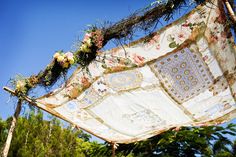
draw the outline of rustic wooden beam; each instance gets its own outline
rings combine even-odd
[[[16,126],[17,120],[21,111],[22,104],[22,100],[19,99],[17,105],[14,115],[11,117],[13,118],[11,123],[10,130],[9,128],[7,139],[4,146],[3,151],[2,153],[3,157],[7,157],[8,155],[8,154],[10,147],[12,139],[14,132]]]
[[[7,87],[3,87],[4,90],[15,96],[17,96],[17,93],[13,90]],[[23,96],[21,97],[23,101],[24,100],[33,105],[36,104],[31,100],[33,99],[31,99],[27,96]]]

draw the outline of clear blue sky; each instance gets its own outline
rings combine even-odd
[[[78,37],[83,38],[83,32],[87,27],[88,24],[94,24],[99,21],[104,21],[108,20],[113,22],[117,21],[123,17],[125,17],[137,9],[142,8],[154,1],[152,0],[143,0],[139,1],[133,0],[119,0],[115,1],[109,0],[85,0],[87,1],[79,0],[0,0],[0,51],[1,55],[0,78],[0,87],[6,85],[10,78],[14,78],[15,74],[20,74],[24,76],[29,76],[33,74],[37,74],[40,70],[44,69],[47,64],[51,61],[52,57],[56,50],[70,50],[77,40]],[[0,116],[4,119],[12,115],[14,108],[14,101],[10,101],[10,103],[6,103],[9,97],[9,94],[2,90],[0,90]]]
[[[29,76],[33,74],[37,74],[40,70],[44,69],[47,64],[51,61],[52,57],[56,50],[71,50],[72,46],[76,42],[78,37],[83,38],[83,32],[88,24],[96,24],[97,21],[110,21],[115,22],[128,15],[138,9],[143,8],[155,0],[152,0],[91,0],[84,1],[80,0],[0,0],[0,53],[1,57],[0,76],[0,88],[6,85],[10,78],[14,78],[15,74],[20,74],[24,76]],[[15,101],[6,102],[9,100],[9,94],[2,90],[0,90],[0,117],[5,119],[13,114],[14,110]]]

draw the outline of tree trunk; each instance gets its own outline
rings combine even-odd
[[[7,138],[3,151],[3,157],[7,157],[8,155],[9,150],[11,142],[13,136],[14,130],[16,126],[17,119],[21,111],[22,102],[20,99],[17,104],[17,106],[14,114],[13,117],[10,128],[8,134]]]

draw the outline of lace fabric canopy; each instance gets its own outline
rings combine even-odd
[[[60,88],[46,95],[36,99],[36,105],[41,108],[109,142],[122,143],[129,143],[145,139],[156,135],[171,128],[182,126],[196,126],[218,124],[228,121],[236,117],[236,50],[229,30],[225,25],[225,17],[223,7],[220,0],[211,1],[197,7],[188,14],[178,20],[156,32],[151,35],[129,44],[124,48],[116,48],[100,53],[94,61],[89,64],[88,70],[78,68],[67,82]]]

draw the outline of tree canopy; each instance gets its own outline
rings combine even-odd
[[[73,130],[71,126],[64,128],[59,119],[53,118],[49,121],[43,120],[43,113],[40,111],[31,111],[30,113],[26,114],[18,119],[17,126],[15,130],[13,139],[11,145],[10,151],[8,156],[13,157],[17,156],[20,157],[30,156],[34,157],[39,156],[37,157],[54,156],[79,156],[81,157],[85,156],[89,156],[95,147],[101,146],[95,142],[91,142],[88,140],[92,137],[80,130]],[[10,124],[11,118],[8,118],[6,121],[0,120],[0,144],[2,147],[5,141],[8,130]]]

